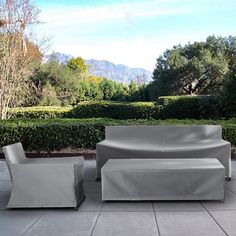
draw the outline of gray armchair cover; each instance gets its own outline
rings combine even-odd
[[[11,144],[3,148],[12,181],[12,189],[10,199],[7,207],[10,208],[40,207],[72,207],[76,208],[84,197],[83,178],[83,165],[84,159],[83,157],[57,158],[26,158],[21,143]]]
[[[191,125],[169,126],[162,125],[164,126],[107,126],[105,130],[105,140],[97,144],[96,148],[97,154],[96,158],[97,170],[97,178],[101,178],[101,169],[108,159],[145,158],[217,158],[221,164],[226,168],[226,177],[231,177],[231,148],[230,143],[222,139],[222,127],[217,125]]]

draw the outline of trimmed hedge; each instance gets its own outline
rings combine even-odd
[[[131,120],[125,120],[103,119],[53,119],[45,120],[41,119],[33,120],[10,120],[0,121],[0,131],[2,135],[0,137],[0,146],[2,146],[21,141],[26,150],[48,151],[58,150],[69,147],[76,148],[95,149],[97,143],[104,139],[104,131],[106,125],[176,125],[193,124],[197,125],[204,124],[220,124],[223,128],[223,138],[229,141],[232,145],[236,146],[236,119],[226,120],[185,120]]]
[[[184,118],[197,119],[203,118],[208,119],[214,119],[223,117],[218,97],[208,96],[166,96],[164,97],[160,97],[157,102],[112,102],[108,101],[92,102],[82,102],[73,108],[69,107],[65,108],[57,107],[43,107],[21,108],[16,108],[12,110],[12,118],[41,118],[45,119],[50,118],[93,118],[106,117],[114,119],[165,119],[169,118],[184,119]]]
[[[11,109],[11,118],[18,118],[27,119],[31,118],[35,119],[40,118],[40,119],[57,118],[62,118],[66,116],[67,112],[71,110],[71,107],[67,107],[41,106],[37,106],[35,107],[23,107],[15,108]]]
[[[114,119],[141,119],[158,118],[161,108],[160,106],[155,105],[155,103],[149,102],[134,102],[130,103],[126,102],[108,102],[102,101],[104,102],[84,102],[79,104],[65,115],[69,118],[93,118],[106,117]]]
[[[194,119],[198,119],[202,118],[207,119],[211,118],[212,119],[216,119],[224,116],[223,115],[223,114],[220,102],[220,98],[216,96],[162,96],[164,97],[159,97],[157,104],[162,105],[162,110],[160,113],[160,118],[164,119],[169,118],[183,119],[186,118]]]

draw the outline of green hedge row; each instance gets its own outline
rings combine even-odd
[[[160,115],[162,119],[171,118],[182,119],[186,118],[197,119],[210,119],[208,118],[214,119],[222,117],[224,117],[226,114],[223,113],[220,98],[216,96],[162,96],[164,97],[159,97],[157,104],[161,105],[162,107],[161,113]]]
[[[66,116],[69,118],[93,118],[106,117],[114,119],[147,119],[152,118],[156,119],[159,118],[160,114],[161,106],[157,106],[155,103],[149,102],[134,102],[130,103],[126,102],[85,102],[78,105],[74,108],[68,112]]]
[[[16,118],[27,119],[31,118],[35,119],[40,118],[40,119],[57,118],[62,118],[66,116],[67,112],[71,111],[71,107],[45,106],[38,106],[36,107],[23,107],[15,108],[11,109],[11,118]]]
[[[220,124],[223,128],[223,138],[229,141],[232,145],[236,146],[236,119],[232,119],[227,121],[219,120],[211,121],[213,120],[173,120],[125,120],[103,119],[53,119],[45,120],[41,119],[31,120],[14,120],[0,121],[0,130],[1,134],[0,139],[0,146],[2,146],[21,141],[24,147],[28,150],[47,151],[58,150],[69,147],[76,148],[95,149],[96,143],[104,139],[104,131],[106,125],[163,125],[206,124]]]
[[[134,102],[130,103],[126,102],[110,102],[106,101],[100,102],[83,102],[79,104],[74,108],[46,107],[18,108],[12,110],[12,118],[45,118],[43,119],[52,118],[93,118],[106,117],[114,119],[164,119],[171,118],[182,119],[186,118],[197,119],[203,118],[208,119],[214,119],[225,116],[222,111],[218,98],[210,96],[169,96],[165,97],[160,97],[157,102]]]

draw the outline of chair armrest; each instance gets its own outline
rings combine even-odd
[[[42,158],[27,158],[27,161],[24,163],[31,164],[44,164],[48,165],[61,164],[73,164],[80,163],[82,166],[84,162],[84,157],[82,156],[74,156],[72,157],[60,157]]]
[[[76,179],[75,170],[75,166],[79,166],[83,167],[78,163],[56,163],[52,164],[42,163],[23,163],[19,164],[10,164],[10,166],[12,174],[13,183],[17,183],[31,186],[34,185],[44,185],[59,184],[65,186],[72,187],[75,185]]]

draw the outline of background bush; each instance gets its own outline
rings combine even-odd
[[[226,116],[226,113],[222,111],[222,105],[218,96],[165,96],[159,98],[157,102],[113,102],[109,101],[95,102],[82,102],[74,107],[36,107],[16,108],[12,109],[12,118],[40,118],[44,119],[51,118],[93,118],[106,117],[114,119],[165,119],[169,118],[182,119],[188,118],[193,119],[215,119]]]
[[[225,116],[225,114],[223,115],[221,102],[218,96],[163,96],[158,98],[157,104],[162,105],[162,109],[160,113],[160,118],[164,119],[169,118],[183,119],[185,118],[198,119],[202,118],[209,119],[207,118],[216,119]]]
[[[12,118],[41,118],[45,119],[50,118],[93,118],[106,117],[114,119],[162,119],[171,118],[182,119],[187,118],[196,119],[203,118],[207,119],[209,118],[214,119],[227,116],[222,111],[222,106],[218,97],[214,96],[165,96],[159,98],[157,102],[113,102],[109,101],[95,102],[81,102],[73,108],[71,107],[38,107],[18,108],[12,109]]]
[[[142,120],[144,119],[136,120],[125,120],[105,119],[100,118],[96,119],[51,119],[45,120],[41,119],[23,120],[10,120],[0,121],[0,131],[2,135],[0,137],[0,146],[2,146],[21,141],[26,150],[49,151],[58,150],[69,147],[76,148],[95,149],[96,143],[104,139],[105,133],[105,126],[108,125],[182,125],[218,124],[222,125],[223,129],[223,138],[229,141],[232,145],[236,146],[236,119],[226,120],[193,120],[189,119],[181,120],[170,119],[166,120]]]
[[[38,106],[34,107],[27,107],[13,108],[11,111],[11,118],[21,118],[25,119],[34,118],[34,119],[38,118],[42,119],[55,118],[60,118],[65,117],[65,114],[72,109],[70,108],[72,107],[68,107],[50,106]]]
[[[155,105],[155,103],[149,102],[134,102],[130,103],[126,102],[108,102],[102,101],[104,102],[86,102],[78,104],[76,107],[69,111],[66,115],[66,117],[71,118],[93,118],[106,117],[116,119],[141,119],[158,118],[159,116],[160,106]]]

